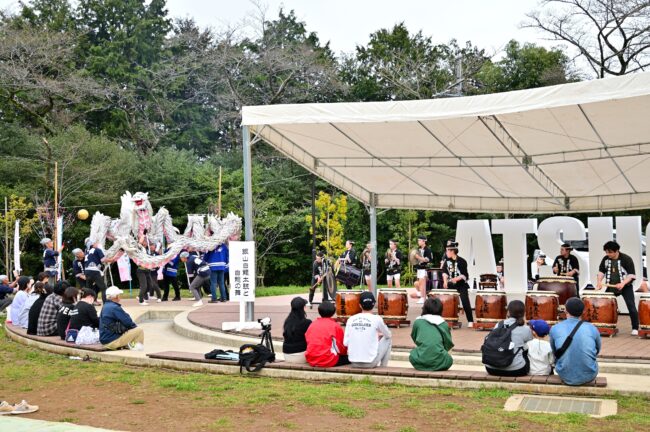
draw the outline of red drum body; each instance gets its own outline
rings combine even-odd
[[[475,321],[474,328],[479,330],[484,329],[491,329],[500,321],[504,320],[507,315],[507,299],[505,291],[487,290],[482,291],[478,291],[476,295],[475,310]]]
[[[640,297],[638,308],[639,318],[640,323],[639,330],[639,336],[646,336],[650,335],[650,293],[643,293]]]
[[[337,317],[341,319],[346,320],[350,317],[361,312],[362,310],[360,304],[360,298],[362,291],[338,291],[336,297],[336,313]]]
[[[528,292],[526,296],[525,306],[526,314],[526,320],[541,319],[545,320],[550,325],[556,324],[558,319],[559,297],[556,293],[550,292]]]
[[[396,290],[380,289],[378,292],[378,313],[384,320],[406,320],[408,311],[408,298],[405,290]]]
[[[614,336],[618,331],[617,327],[618,315],[617,302],[614,294],[605,292],[601,293],[594,293],[584,294],[582,298],[585,306],[582,316],[583,320],[591,322],[599,331],[603,335]]]
[[[461,324],[459,322],[459,317],[460,297],[458,292],[454,290],[442,289],[444,290],[432,290],[428,293],[428,297],[437,298],[441,301],[443,308],[441,316],[451,328],[459,328]]]
[[[557,277],[546,277],[538,279],[537,290],[540,291],[548,291],[557,293],[559,298],[559,303],[561,306],[565,305],[567,300],[572,297],[577,297],[578,294],[575,281],[573,278],[569,277],[555,276]]]

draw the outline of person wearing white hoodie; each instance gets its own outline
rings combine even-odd
[[[422,314],[414,321],[411,334],[412,339],[416,346],[410,353],[409,360],[413,367],[418,370],[429,371],[436,371],[447,370],[453,365],[453,359],[449,352],[454,346],[449,327],[445,321],[440,315],[443,307],[441,301],[436,298],[428,298],[423,305]]]

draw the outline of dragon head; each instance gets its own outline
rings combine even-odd
[[[131,200],[134,204],[134,209],[137,210],[145,210],[150,207],[150,205],[148,197],[148,193],[138,192],[137,192],[132,196]]]

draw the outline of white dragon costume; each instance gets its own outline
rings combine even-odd
[[[242,224],[241,218],[230,212],[223,220],[213,215],[207,215],[207,227],[204,215],[188,215],[188,225],[182,236],[174,226],[169,212],[162,206],[155,215],[147,193],[138,192],[133,195],[127,191],[121,198],[120,219],[113,219],[99,212],[95,213],[92,219],[89,244],[99,243],[103,248],[107,238],[114,242],[105,252],[106,258],[113,261],[125,252],[139,267],[156,268],[164,265],[184,249],[205,252],[212,250],[241,232]],[[169,248],[163,255],[149,255],[146,249],[137,241],[144,236],[148,242],[157,246],[167,242]]]

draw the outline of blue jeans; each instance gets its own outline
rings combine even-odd
[[[210,274],[210,284],[211,296],[212,300],[217,300],[216,293],[216,285],[219,284],[220,299],[225,300],[226,298],[226,292],[224,276],[225,270],[212,270]]]

